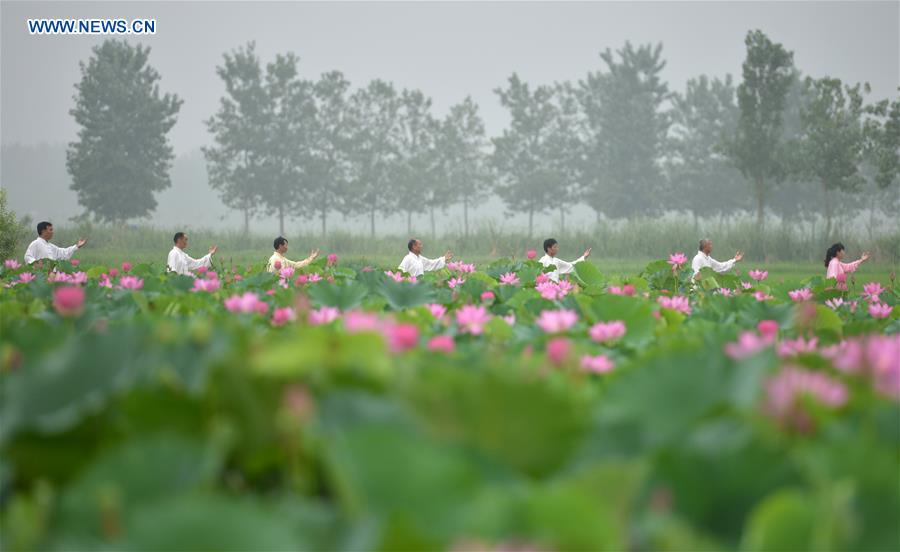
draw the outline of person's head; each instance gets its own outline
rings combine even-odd
[[[415,238],[411,238],[408,243],[408,250],[416,255],[420,255],[422,250],[422,242]]]
[[[833,258],[837,258],[839,261],[843,259],[845,248],[842,243],[838,242],[830,246],[827,251],[824,263],[827,268]]]
[[[183,232],[178,232],[173,236],[173,241],[176,246],[182,249],[186,248],[188,241],[188,236]]]
[[[288,241],[286,238],[279,236],[273,241],[274,250],[282,254],[286,253],[288,249]]]
[[[712,241],[709,239],[700,239],[699,244],[698,250],[708,255],[712,252]]]
[[[37,224],[37,230],[38,236],[46,240],[52,239],[54,230],[51,222],[46,221],[42,221]]]
[[[557,240],[550,238],[543,241],[543,250],[551,256],[555,256],[557,254],[559,246]]]

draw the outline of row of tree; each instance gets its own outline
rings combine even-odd
[[[213,141],[204,151],[210,183],[228,207],[243,211],[246,229],[252,216],[276,215],[283,234],[285,217],[318,217],[324,235],[329,212],[367,215],[373,235],[378,215],[405,213],[410,227],[415,214],[429,212],[434,233],[434,211],[461,203],[466,234],[470,209],[491,193],[500,197],[509,211],[529,214],[529,233],[535,214],[558,210],[562,225],[573,204],[586,203],[600,216],[616,218],[682,208],[697,215],[724,213],[755,206],[760,227],[773,193],[799,182],[818,185],[827,234],[831,234],[834,194],[860,191],[868,181],[876,189],[891,190],[900,179],[900,99],[865,102],[868,85],[846,85],[836,78],[802,78],[791,53],[758,30],[747,34],[741,83],[703,76],[688,81],[684,93],[671,92],[662,78],[662,45],[626,46],[600,54],[604,66],[576,82],[531,86],[514,74],[494,92],[510,116],[510,125],[498,136],[488,139],[475,102],[468,96],[442,119],[433,116],[431,100],[418,90],[399,89],[379,79],[355,90],[341,72],[327,72],[315,81],[302,78],[295,54],[282,54],[263,66],[252,43],[226,54],[217,72],[226,89],[217,110],[206,122]],[[70,147],[67,164],[82,206],[101,220],[118,221],[148,214],[155,206],[153,193],[167,186],[172,152],[165,135],[175,122],[181,99],[158,91],[158,75],[147,63],[148,50],[109,40],[97,48],[82,73],[73,114],[83,129]]]

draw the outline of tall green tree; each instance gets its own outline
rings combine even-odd
[[[160,74],[148,63],[151,49],[118,40],[108,40],[93,48],[88,64],[80,62],[81,80],[76,84],[75,105],[69,112],[80,127],[77,141],[70,143],[67,153],[67,169],[72,178],[71,188],[77,193],[79,203],[98,220],[121,223],[129,219],[147,216],[158,205],[153,194],[171,186],[169,173],[174,155],[166,134],[175,124],[182,101],[174,94],[161,94],[159,87]]]
[[[804,82],[804,102],[801,111],[802,130],[797,149],[800,171],[805,176],[818,182],[821,186],[826,224],[825,231],[826,240],[831,238],[833,210],[832,195],[835,191],[852,192],[857,191],[864,181],[858,170],[862,160],[864,141],[862,116],[864,107],[860,84],[844,87],[839,79],[825,77],[817,80],[807,77]]]
[[[900,183],[900,96],[891,100],[886,99],[866,107],[866,115],[863,130],[864,141],[863,152],[863,164],[867,175],[871,175],[867,205],[870,213],[869,226],[870,236],[875,226],[874,214],[876,210],[890,213],[895,212],[900,204],[900,196],[897,192],[897,188]]]
[[[534,214],[546,212],[555,206],[558,188],[563,180],[551,161],[550,135],[554,120],[559,116],[553,101],[553,87],[539,86],[533,90],[514,73],[508,80],[508,87],[494,89],[503,106],[509,111],[511,118],[510,128],[504,130],[501,136],[493,138],[494,149],[492,163],[498,177],[495,192],[505,203],[508,210],[528,213],[528,235],[532,237]]]
[[[591,132],[587,153],[588,162],[586,176],[590,182],[583,199],[596,211],[612,217],[621,217],[647,210],[652,211],[660,206],[659,190],[663,182],[660,168],[669,122],[667,115],[662,108],[669,95],[668,88],[660,75],[666,63],[662,58],[662,44],[634,47],[629,41],[615,53],[608,49],[600,54],[606,70],[590,72],[580,84],[581,97]]]
[[[440,176],[434,180],[434,187],[428,202],[431,210],[432,235],[435,235],[434,220],[434,209],[454,203],[462,204],[463,211],[463,226],[465,238],[469,236],[469,209],[483,200],[489,193],[489,172],[486,154],[487,142],[483,121],[478,112],[478,106],[471,97],[467,96],[463,101],[451,107],[440,128],[437,147],[439,162],[437,168]]]
[[[695,221],[701,214],[712,215],[729,212],[744,205],[741,175],[728,161],[721,149],[722,142],[734,133],[739,114],[735,99],[735,87],[729,74],[723,79],[702,76],[688,80],[684,94],[673,93],[671,115],[672,125],[668,142],[669,152],[664,166],[669,182],[667,203],[673,207],[691,212]]]
[[[764,212],[767,198],[773,185],[782,182],[787,175],[783,155],[784,142],[782,117],[786,98],[794,78],[793,55],[780,44],[772,42],[763,32],[756,30],[748,33],[745,39],[747,54],[742,66],[742,81],[737,90],[740,115],[735,134],[726,142],[726,150],[731,161],[744,177],[750,181],[757,208],[757,224],[759,228],[764,228]]]
[[[351,148],[353,159],[353,173],[348,205],[350,211],[369,215],[370,233],[374,237],[376,214],[392,212],[394,207],[390,191],[393,177],[400,158],[398,116],[401,104],[400,97],[393,85],[381,80],[373,80],[364,88],[359,89],[351,95],[350,108],[353,119],[353,135],[351,141]]]
[[[397,210],[406,214],[408,235],[412,233],[412,218],[414,213],[420,212],[428,199],[428,190],[432,188],[431,182],[434,178],[437,164],[436,145],[439,123],[431,114],[431,100],[418,90],[403,90],[400,96],[400,108],[398,112],[398,162],[395,167],[396,171],[390,190]]]
[[[580,201],[585,192],[587,151],[587,147],[590,142],[590,128],[582,107],[578,90],[569,82],[554,84],[553,91],[553,101],[557,114],[552,123],[548,138],[548,152],[550,164],[559,179],[554,198],[560,217],[560,230],[565,233],[566,213],[571,210],[572,206]]]
[[[352,160],[351,143],[353,131],[349,102],[350,83],[343,74],[336,70],[322,75],[315,84],[314,89],[316,108],[316,118],[313,136],[313,143],[308,162],[307,194],[309,198],[309,205],[320,218],[322,235],[326,234],[326,219],[330,210],[344,210],[344,203],[349,193],[352,170]]]
[[[251,42],[247,46],[225,54],[223,64],[216,67],[216,73],[225,85],[225,95],[220,99],[218,111],[205,122],[215,145],[203,148],[210,186],[219,193],[219,197],[226,206],[242,211],[244,219],[243,231],[246,235],[249,231],[249,219],[259,211],[261,192],[263,186],[261,170],[266,150],[265,123],[267,98],[260,61],[255,52],[255,44]]]
[[[312,155],[316,129],[316,108],[312,83],[300,78],[297,66],[299,59],[292,53],[278,55],[266,68],[265,85],[266,99],[264,115],[265,131],[263,135],[265,150],[261,167],[262,179],[261,197],[267,211],[279,219],[279,234],[284,235],[284,220],[286,216],[295,217],[308,209],[308,181],[313,176],[307,172],[308,162]]]

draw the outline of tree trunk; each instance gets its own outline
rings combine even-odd
[[[407,234],[410,235],[412,234],[411,225],[412,211],[408,211],[407,214]]]
[[[529,209],[529,228],[528,235],[529,239],[531,239],[533,235],[533,214],[534,210],[533,209]]]
[[[244,222],[243,231],[245,237],[249,234],[249,209],[244,208],[246,209],[243,210],[244,216]]]
[[[432,239],[434,240],[436,239],[435,222],[435,217],[434,208],[433,204],[430,208],[430,212],[431,228]]]
[[[279,234],[280,236],[284,236],[284,215],[283,206],[279,205],[278,214],[279,212]]]
[[[326,234],[326,219],[327,209],[323,206],[321,210],[321,214],[320,216],[321,220],[321,224],[322,236],[324,237]]]
[[[376,237],[375,236],[375,210],[373,209],[371,210],[370,211],[370,233],[372,238]]]
[[[827,241],[831,238],[832,220],[832,214],[830,190],[825,182],[822,183],[824,195],[825,223],[825,241]]]
[[[755,183],[757,204],[757,227],[760,231],[764,229],[764,204],[763,183],[762,179],[757,179]]]
[[[464,197],[463,201],[464,209],[464,236],[467,240],[469,234],[468,217],[468,198]]]
[[[561,234],[565,234],[565,211],[563,206],[560,207],[561,227]]]

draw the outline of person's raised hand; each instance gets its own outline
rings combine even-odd
[[[83,247],[87,242],[87,239],[85,238],[80,238],[77,242],[77,246],[79,249]]]
[[[317,258],[320,252],[321,251],[317,248],[313,250],[312,250],[310,254],[310,258],[313,259]]]
[[[217,251],[217,249],[218,249],[216,245],[209,247],[209,253],[210,255],[214,255]]]
[[[735,261],[741,261],[743,257],[743,252],[739,250],[735,253],[734,257]]]
[[[861,259],[863,261],[867,261],[871,256],[870,252],[866,251],[864,252],[863,253]]]
[[[586,258],[590,256],[592,249],[591,247],[590,247],[586,249],[583,255],[584,258]]]
[[[448,250],[449,251],[446,251],[444,255],[445,261],[449,261],[453,256],[452,252]]]

